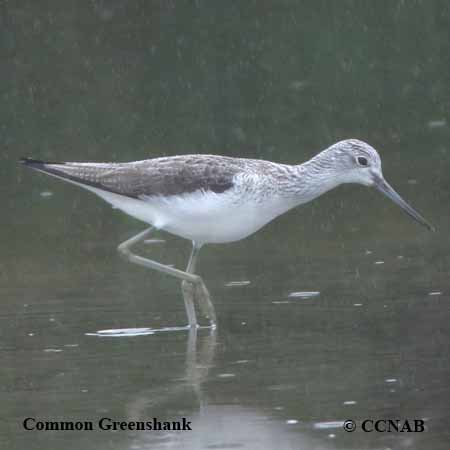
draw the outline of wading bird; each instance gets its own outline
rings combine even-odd
[[[151,224],[150,228],[129,239],[118,246],[119,252],[129,261],[173,276],[182,280],[183,297],[190,327],[197,327],[194,299],[198,302],[202,312],[210,321],[211,325],[215,327],[216,315],[208,291],[201,277],[194,272],[200,248],[206,243],[225,243],[239,240],[251,235],[276,217],[297,206],[308,202],[343,183],[356,183],[374,187],[392,200],[414,219],[432,230],[432,226],[397,194],[383,177],[380,158],[376,150],[368,144],[356,139],[350,139],[336,143],[301,165],[290,165],[261,160],[208,155],[192,155],[164,157],[125,163],[47,162],[26,158],[20,160],[24,165],[84,188],[96,194],[116,208],[139,220]],[[147,238],[157,228],[192,241],[192,250],[186,270],[183,271],[137,255],[131,252],[131,247]]]

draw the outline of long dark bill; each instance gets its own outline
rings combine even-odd
[[[407,214],[419,223],[423,225],[432,231],[436,231],[433,225],[432,225],[423,217],[407,203],[403,200],[400,196],[382,177],[376,180],[374,187],[385,195],[404,210]]]

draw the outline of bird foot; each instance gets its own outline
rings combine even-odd
[[[212,304],[209,292],[204,283],[202,279],[197,283],[193,283],[186,281],[182,281],[182,290],[183,296],[185,300],[190,301],[197,303],[202,314],[205,317],[209,320],[211,326],[215,326],[216,322],[216,317],[214,307]]]

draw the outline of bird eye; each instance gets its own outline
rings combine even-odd
[[[357,156],[357,161],[360,166],[366,166],[368,165],[368,161],[366,157],[359,156],[358,158]]]

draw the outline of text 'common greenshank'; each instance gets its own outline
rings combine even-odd
[[[216,320],[215,311],[202,278],[195,274],[195,266],[200,248],[207,243],[223,243],[240,240],[250,235],[278,216],[294,207],[308,202],[343,183],[357,183],[374,187],[391,199],[415,220],[432,230],[432,226],[417,212],[403,200],[383,178],[380,158],[376,150],[362,141],[351,139],[336,143],[303,164],[289,165],[260,160],[208,155],[192,155],[165,157],[126,163],[103,163],[47,162],[26,158],[20,161],[31,168],[75,184],[93,192],[120,210],[153,226],[119,245],[119,252],[131,262],[169,274],[182,280],[183,295],[190,327],[196,327],[197,323],[194,300],[198,301],[201,310],[214,326]],[[132,253],[130,247],[145,239],[155,229],[161,229],[192,241],[193,246],[187,269],[182,271]]]

